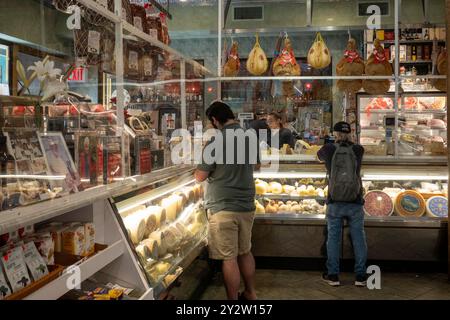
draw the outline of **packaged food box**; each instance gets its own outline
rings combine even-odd
[[[85,227],[82,225],[76,225],[71,227],[70,227],[62,232],[62,252],[73,255],[83,255],[85,251]]]
[[[49,273],[49,272],[44,260],[38,251],[33,241],[31,241],[23,245],[23,249],[24,259],[34,281],[36,281],[40,279]]]
[[[84,254],[85,256],[93,254],[95,251],[95,227],[93,223],[89,222],[84,224],[85,236],[85,250]]]

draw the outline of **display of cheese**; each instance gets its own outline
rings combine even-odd
[[[430,198],[429,198],[426,203],[426,212],[427,216],[432,217],[443,218],[448,216],[448,199],[442,196],[435,196]]]
[[[141,260],[144,262],[146,262],[148,258],[149,260],[150,253],[148,249],[145,245],[141,243],[135,248],[136,252]]]
[[[289,194],[295,190],[296,189],[295,186],[287,185],[283,185],[283,193]]]
[[[121,216],[124,217],[125,217],[134,213],[139,212],[146,209],[145,205],[140,205],[131,209],[121,212]]]
[[[127,231],[131,241],[136,245],[143,239],[146,232],[146,228],[145,219],[140,215],[135,213],[135,214],[128,215],[128,216],[123,219],[123,222]]]
[[[411,190],[407,190],[396,196],[395,202],[395,211],[398,215],[406,217],[419,217],[424,215],[426,208],[425,200],[421,194],[416,191]]]
[[[178,192],[184,194],[186,200],[186,204],[192,203],[195,202],[195,195],[194,188],[192,187],[186,187],[182,189]]]
[[[165,208],[166,213],[166,217],[167,221],[171,222],[175,220],[180,211],[182,198],[180,196],[176,195],[172,195],[168,197],[161,200],[161,207]]]
[[[190,232],[192,236],[195,236],[200,233],[203,227],[203,225],[199,223],[193,223],[187,227],[188,232]]]
[[[256,179],[255,182],[255,186],[256,194],[262,195],[263,194],[268,193],[269,188],[269,184],[266,182],[262,180]]]
[[[198,201],[202,196],[203,189],[202,188],[201,184],[195,184],[193,188],[194,195],[195,197],[195,201]]]
[[[374,190],[376,191],[371,191],[366,194],[364,198],[365,200],[364,207],[364,211],[367,215],[372,216],[391,216],[394,210],[394,205],[390,195],[382,191]]]
[[[282,185],[280,183],[276,182],[270,182],[269,185],[269,192],[275,194],[281,194],[283,190]]]
[[[173,251],[178,245],[181,240],[181,236],[179,231],[178,231],[176,227],[174,227],[170,226],[163,229],[162,232],[164,239],[166,245],[167,251]]]

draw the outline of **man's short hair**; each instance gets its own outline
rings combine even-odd
[[[211,104],[206,111],[206,115],[208,119],[212,122],[213,121],[213,117],[221,124],[225,123],[229,120],[234,120],[235,118],[234,114],[231,109],[228,105],[220,101],[216,101]]]

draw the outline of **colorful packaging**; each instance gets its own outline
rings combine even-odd
[[[35,246],[34,242],[30,241],[23,246],[24,259],[34,281],[38,280],[49,273],[48,269],[42,257]]]
[[[53,265],[55,264],[54,255],[55,250],[54,252],[55,245],[52,237],[49,232],[38,234],[37,234],[33,241],[35,243],[36,247],[43,259],[46,265]]]
[[[85,229],[83,225],[77,225],[70,227],[62,232],[62,252],[73,255],[83,255],[85,251]]]
[[[85,236],[85,250],[84,254],[85,256],[93,254],[95,251],[95,227],[93,223],[89,222],[84,224]]]
[[[10,289],[8,284],[3,273],[1,266],[0,267],[0,300],[2,300],[11,294],[11,289]]]
[[[31,279],[28,273],[26,264],[24,260],[23,251],[22,247],[17,247],[13,249],[8,251],[2,256],[1,261],[5,271],[5,273],[10,284],[13,292],[16,292],[24,288],[31,283]]]

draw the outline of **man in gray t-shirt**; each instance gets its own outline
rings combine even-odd
[[[211,259],[223,260],[222,268],[227,295],[229,300],[244,299],[257,299],[254,287],[255,261],[251,252],[251,233],[255,211],[255,189],[253,177],[253,171],[258,165],[258,149],[251,150],[251,147],[257,146],[257,138],[254,131],[248,132],[243,144],[239,144],[238,140],[244,132],[234,119],[234,115],[229,106],[221,102],[215,102],[207,109],[206,114],[214,127],[220,130],[212,141],[205,146],[203,153],[202,163],[198,165],[195,175],[197,182],[207,181],[205,197],[205,206],[208,211],[209,231],[209,241],[208,248]],[[241,274],[245,284],[245,290],[242,294],[238,293]],[[222,140],[223,145],[219,144]]]

